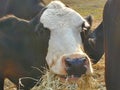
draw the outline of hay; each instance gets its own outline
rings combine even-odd
[[[76,82],[71,82],[67,81],[67,80],[63,82],[64,81],[60,81],[62,80],[57,76],[52,73],[48,70],[47,70],[45,74],[37,84],[40,83],[40,84],[38,87],[37,85],[31,90],[99,90],[97,89],[99,86],[96,80],[94,79],[92,74],[81,75],[83,76]]]

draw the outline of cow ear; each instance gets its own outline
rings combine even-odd
[[[93,21],[93,16],[89,15],[90,16],[85,17],[85,19],[89,24],[91,28]]]

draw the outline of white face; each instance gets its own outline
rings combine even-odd
[[[47,62],[49,66],[50,70],[56,74],[61,75],[67,75],[67,73],[65,69],[66,67],[65,62],[65,58],[78,58],[87,57],[88,63],[87,67],[86,65],[87,70],[86,73],[91,73],[92,71],[91,63],[90,60],[86,54],[84,53],[83,46],[81,38],[80,33],[82,30],[82,25],[84,21],[87,28],[89,25],[85,19],[78,13],[71,9],[67,7],[62,3],[59,1],[52,1],[47,7],[47,8],[43,13],[41,17],[40,21],[44,26],[44,27],[49,29],[51,33],[49,43],[48,50],[46,58]]]

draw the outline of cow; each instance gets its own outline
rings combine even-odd
[[[100,60],[104,53],[104,38],[103,27],[103,23],[102,21],[96,29],[92,31],[93,30],[88,30],[84,32],[82,32],[82,36],[84,40],[83,39],[84,49],[87,54],[91,59],[91,61],[95,64]]]
[[[45,4],[43,0],[0,0],[0,17],[4,16],[8,14],[13,14],[18,17],[21,18],[23,18],[29,20],[36,16],[40,11],[41,9],[45,7]]]
[[[120,52],[120,38],[119,40],[120,36],[120,11],[119,13],[120,7],[120,0],[107,0],[107,1],[104,8],[103,16],[103,20],[102,22],[98,27],[95,32],[96,35],[95,36],[93,32],[89,37],[91,38],[86,39],[87,43],[90,45],[90,49],[91,47],[95,48],[98,44],[99,43],[100,45],[104,45],[103,47],[97,48],[103,50],[104,50],[105,54],[105,78],[106,86],[107,90],[120,90],[120,71],[118,70],[120,67],[119,62],[120,64],[120,58],[119,60]],[[101,43],[97,42],[97,38],[101,38],[104,40],[99,40],[100,42]],[[98,31],[100,35],[101,33],[100,37],[98,34],[97,36],[97,31]],[[98,54],[99,55],[101,56],[102,53]],[[104,49],[101,48],[105,47],[104,48]],[[93,55],[95,55],[94,53]]]
[[[43,71],[43,67],[47,66],[51,72],[63,79],[71,80],[75,80],[80,78],[82,74],[86,74],[93,73],[92,65],[91,64],[90,59],[86,53],[84,51],[83,44],[80,33],[85,29],[87,29],[86,30],[90,28],[89,20],[85,19],[78,13],[72,9],[64,5],[62,2],[58,1],[53,1],[50,3],[43,9],[40,12],[36,17],[29,21],[13,16],[4,17],[0,19],[0,90],[3,90],[4,78],[6,77],[9,79],[18,86],[19,78],[24,77],[30,77],[39,80],[43,74],[35,69],[34,68],[34,67],[38,68],[42,71]],[[36,83],[29,79],[27,79],[22,82],[24,86],[24,90],[28,90],[34,86],[35,84]]]
[[[120,7],[120,0],[108,0],[104,8],[103,19],[104,32],[104,36],[105,52],[105,72],[106,84],[107,90],[120,90],[120,70],[119,72],[120,64],[119,66],[120,60],[119,58],[120,54],[120,38],[119,40],[120,36],[120,11],[119,13]]]

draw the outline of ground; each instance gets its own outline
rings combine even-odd
[[[103,9],[104,5],[106,1],[107,0],[60,0],[69,6],[70,7],[74,9],[78,12],[84,17],[88,15],[92,15],[94,18],[92,29],[96,28],[101,21],[102,21]],[[98,83],[98,87],[93,90],[107,90],[105,89],[104,74],[104,66],[105,68],[104,61],[104,56],[103,56],[100,61],[101,62],[96,63],[98,64],[93,65],[94,70],[94,74],[93,77],[96,81],[96,86]],[[5,82],[5,90],[16,90],[15,87],[15,85],[10,82],[10,81],[6,79]],[[48,3],[52,0],[43,0],[47,3]],[[46,89],[49,90],[54,90],[52,89]],[[39,89],[35,89],[33,90],[37,90]],[[44,90],[46,90],[45,88]]]

